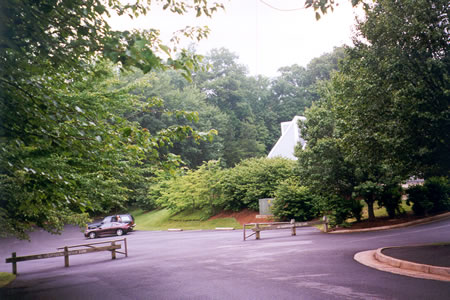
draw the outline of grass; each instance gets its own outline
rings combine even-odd
[[[170,228],[174,228],[186,230],[213,229],[217,227],[226,227],[241,228],[241,225],[237,222],[235,218],[225,218],[209,220],[205,220],[206,218],[204,213],[197,211],[185,211],[179,214],[172,214],[169,210],[165,209],[146,212],[140,209],[138,209],[131,212],[135,218],[137,230],[166,230]]]
[[[4,287],[5,286],[11,282],[16,278],[16,276],[10,273],[0,272],[0,288]]]
[[[374,214],[376,218],[388,217],[388,214],[385,208],[383,207],[380,208],[377,204],[376,202],[374,205]],[[412,211],[412,207],[406,204],[406,200],[402,200],[401,205],[400,204],[401,211],[403,211],[408,214]],[[367,219],[368,219],[368,209],[367,204],[363,201],[364,206],[362,212],[362,220]],[[356,218],[350,218],[345,221],[348,223],[352,223],[356,222]]]
[[[243,228],[234,218],[221,218],[210,220],[208,220],[210,216],[199,210],[188,210],[175,214],[166,209],[157,210],[148,212],[141,209],[135,209],[130,213],[136,218],[136,230],[165,230],[169,229],[198,230],[209,230],[214,229],[217,227],[231,227],[237,229]],[[374,208],[375,217],[380,218],[389,216],[385,208],[380,208],[375,203]],[[403,200],[401,204],[401,209],[407,213],[411,212],[411,207],[406,204],[406,200]],[[368,219],[368,212],[367,205],[364,203],[362,220]],[[356,219],[352,218],[347,220],[347,223],[351,223],[356,222]]]

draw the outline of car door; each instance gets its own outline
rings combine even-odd
[[[101,227],[99,231],[100,236],[101,235],[110,234],[114,232],[114,229],[112,227],[114,223],[108,222],[109,223],[104,223]]]

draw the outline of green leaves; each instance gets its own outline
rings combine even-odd
[[[123,4],[117,0],[102,1],[98,0],[88,1],[80,0],[56,2],[52,0],[32,1],[5,0],[0,2],[2,25],[0,29],[0,58],[2,65],[0,72],[0,140],[2,144],[0,151],[0,185],[5,188],[0,191],[0,223],[4,229],[1,234],[9,234],[24,238],[27,231],[35,225],[51,232],[60,232],[65,222],[71,221],[80,224],[87,220],[83,213],[87,211],[106,211],[119,208],[127,201],[138,194],[136,184],[145,184],[144,173],[148,176],[160,168],[169,169],[179,165],[180,161],[169,153],[161,153],[158,149],[190,136],[198,140],[205,138],[187,126],[173,127],[165,131],[151,133],[126,118],[158,106],[162,103],[152,97],[145,103],[131,91],[138,86],[117,84],[117,66],[123,70],[136,67],[147,73],[152,70],[173,68],[181,71],[189,79],[191,72],[200,68],[200,58],[183,51],[177,59],[165,62],[160,53],[171,54],[171,49],[161,44],[158,30],[116,32],[112,30],[106,20],[111,8],[119,15],[127,15],[133,18],[146,13],[150,8],[150,2],[137,1],[133,4]],[[210,15],[222,5],[193,0],[189,2],[167,0],[159,0],[176,13],[184,13],[193,9],[193,5],[201,8],[203,13]],[[191,33],[198,38],[204,37],[208,30],[192,29]],[[195,120],[195,114],[186,114],[186,119]],[[117,64],[113,67],[104,63],[104,59]],[[137,168],[145,162],[147,167]]]

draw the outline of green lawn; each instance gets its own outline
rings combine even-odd
[[[16,278],[16,276],[11,273],[0,272],[0,288],[4,287]]]
[[[210,220],[204,220],[208,218],[199,211],[185,212],[174,215],[167,209],[157,210],[148,212],[138,209],[131,212],[135,218],[137,230],[166,230],[172,228],[187,230],[214,229],[217,227],[226,227],[241,228],[241,225],[233,218],[225,218]]]
[[[217,227],[232,227],[236,229],[243,228],[234,218],[224,218],[209,220],[209,216],[199,210],[193,211],[184,211],[175,215],[166,209],[156,210],[147,212],[137,208],[130,213],[136,218],[136,230],[156,230],[179,229],[187,230],[214,229]],[[385,208],[379,208],[376,203],[374,212],[376,217],[386,217],[387,213]],[[403,200],[401,206],[404,211],[408,213],[411,211],[411,207],[406,204],[406,200]],[[368,218],[367,206],[364,202],[363,215],[363,220]],[[351,224],[357,220],[353,218],[346,221]]]
[[[387,217],[388,215],[386,209],[383,207],[380,208],[376,202],[374,205],[374,213],[376,218],[383,217]],[[406,204],[406,200],[402,200],[401,206],[401,210],[408,214],[412,212],[412,207]],[[362,219],[368,219],[368,210],[367,205],[363,200],[362,202],[364,205],[362,215]],[[355,218],[351,218],[346,220],[349,223],[357,222]]]

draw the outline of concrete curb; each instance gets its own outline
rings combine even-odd
[[[382,249],[392,248],[396,247],[386,247],[384,248],[380,248],[376,250],[372,250],[360,252],[354,255],[354,259],[363,265],[383,271],[401,275],[424,279],[429,279],[450,282],[450,268],[415,263],[390,257],[382,253]]]
[[[385,249],[394,248],[400,248],[398,247],[386,247],[377,249],[374,255],[375,259],[383,263],[385,263],[393,267],[397,267],[397,268],[426,273],[443,276],[448,277],[450,282],[450,268],[416,263],[398,259],[386,255],[381,252]]]
[[[231,231],[236,229],[233,227],[216,227],[215,230],[220,231]]]
[[[448,218],[450,218],[450,212],[445,213],[441,214],[435,216],[421,219],[408,222],[394,225],[383,226],[377,227],[360,229],[348,230],[342,230],[328,232],[331,233],[336,234],[347,233],[366,232],[375,231],[386,230],[411,226],[420,224],[424,224],[433,222]]]

